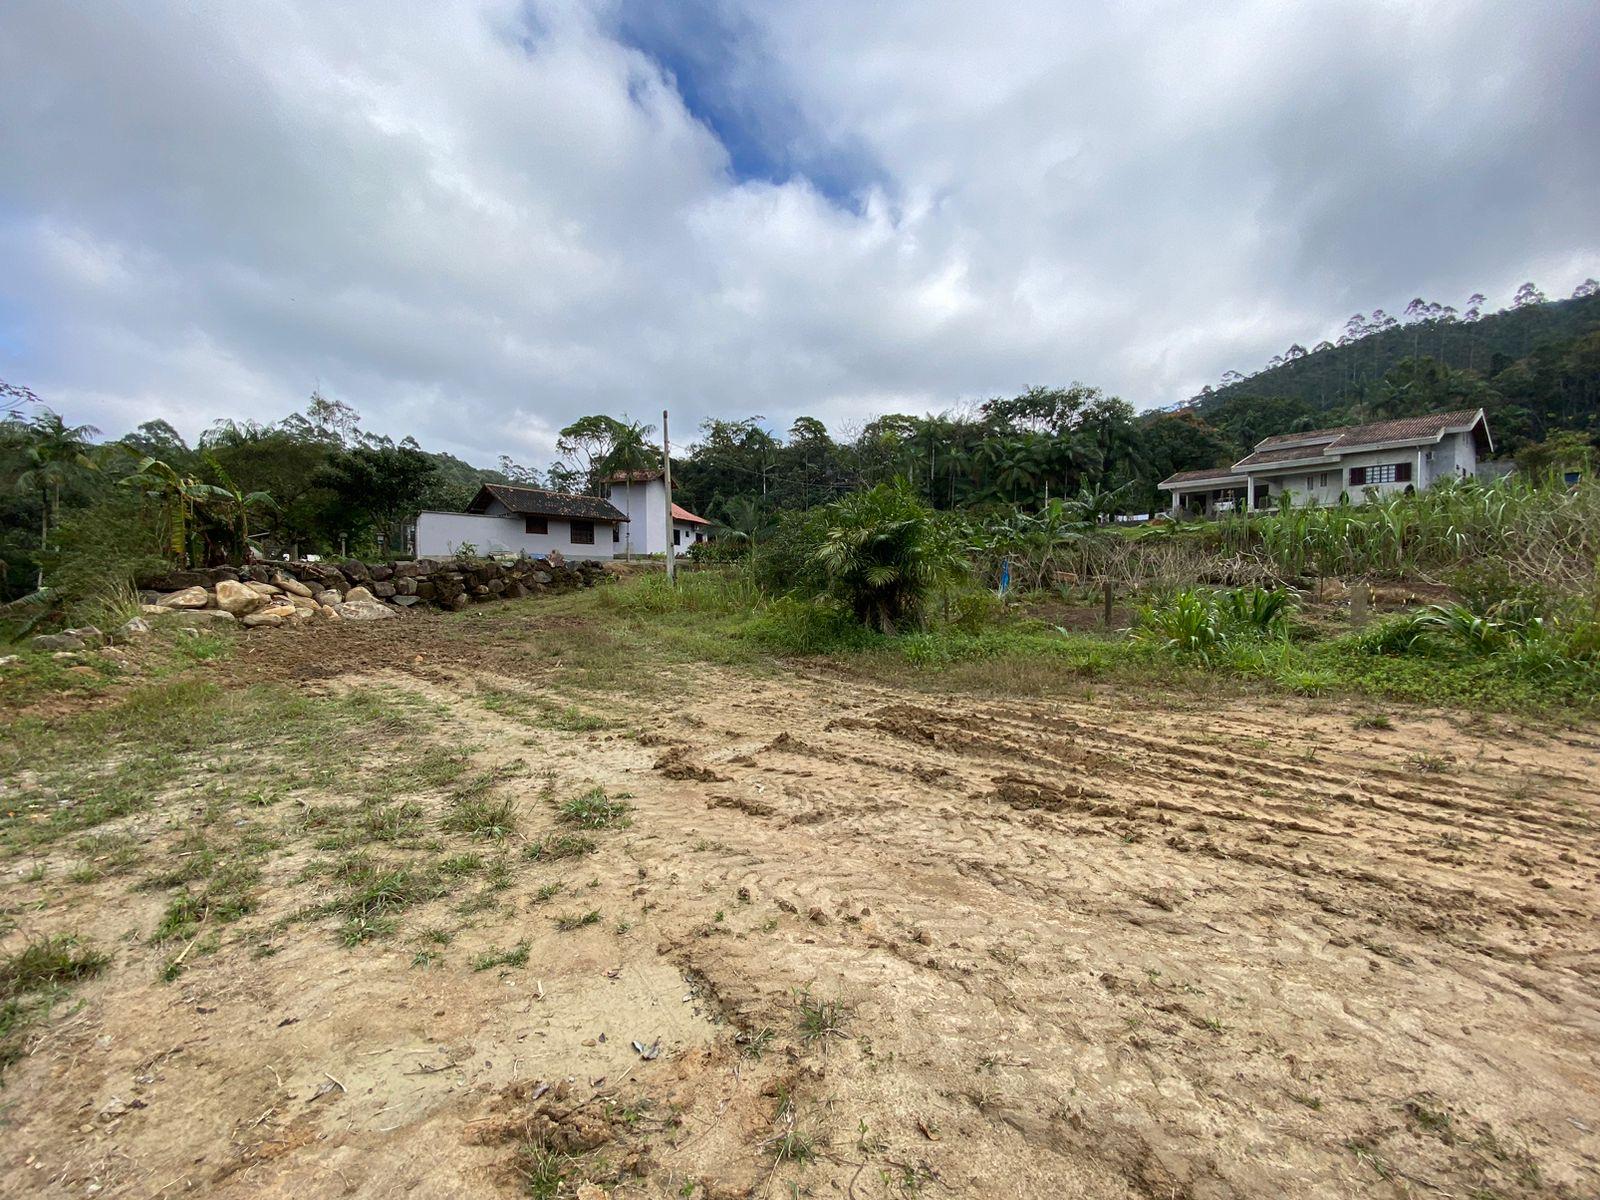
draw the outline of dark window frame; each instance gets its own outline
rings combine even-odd
[[[524,514],[524,530],[527,535],[548,535],[548,519],[545,515],[529,514]]]
[[[593,545],[595,541],[594,534],[594,521],[574,519],[569,522],[569,536],[570,544],[577,545]]]

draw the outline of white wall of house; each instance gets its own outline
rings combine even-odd
[[[1258,486],[1265,484],[1270,488],[1269,501],[1274,507],[1285,492],[1291,495],[1295,504],[1302,505],[1314,502],[1322,506],[1336,503],[1344,486],[1344,471],[1339,463],[1298,467],[1292,470],[1275,469],[1271,471],[1250,472],[1250,494],[1253,507]],[[1351,499],[1361,499],[1353,493]]]
[[[1347,494],[1351,503],[1363,503],[1370,488],[1380,497],[1404,490],[1409,486],[1422,490],[1441,480],[1473,477],[1479,460],[1471,432],[1447,434],[1437,445],[1402,445],[1341,455],[1336,464],[1250,472],[1252,498],[1259,483],[1269,484],[1272,504],[1276,505],[1284,492],[1290,492],[1294,504],[1337,504],[1342,494]],[[1411,479],[1355,484],[1349,483],[1350,469],[1404,464],[1411,466]]]
[[[667,507],[665,485],[661,479],[610,484],[609,497],[612,504],[631,518],[620,530],[621,543],[615,548],[619,554],[648,555],[665,553],[667,539],[665,524]],[[686,553],[695,542],[697,532],[703,540],[708,527],[689,522],[675,521],[675,554]]]
[[[463,544],[471,544],[479,555],[520,552],[537,558],[554,549],[567,559],[611,559],[619,548],[613,537],[614,523],[593,521],[594,544],[572,543],[571,521],[566,518],[546,517],[546,533],[528,533],[523,516],[508,513],[497,501],[498,513],[477,514],[424,511],[418,517],[416,535],[417,557],[449,557],[455,555]]]

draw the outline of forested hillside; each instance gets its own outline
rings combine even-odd
[[[1228,372],[1216,388],[1207,388],[1188,405],[1240,448],[1264,436],[1306,425],[1324,426],[1404,416],[1431,410],[1482,405],[1490,411],[1498,443],[1508,452],[1561,431],[1597,432],[1597,370],[1600,366],[1600,296],[1593,281],[1585,281],[1571,300],[1548,302],[1533,284],[1525,284],[1507,310],[1484,314],[1482,295],[1470,297],[1463,312],[1418,298],[1396,319],[1379,310],[1351,316],[1336,344],[1322,341],[1309,350],[1296,343],[1254,375]]]
[[[1178,409],[1136,414],[1133,404],[1091,386],[1035,387],[1019,395],[959,404],[937,414],[891,414],[832,431],[812,416],[775,431],[762,416],[707,420],[673,467],[679,502],[738,533],[757,537],[785,511],[810,508],[866,486],[903,476],[936,509],[1037,510],[1053,499],[1071,499],[1089,517],[1159,508],[1158,481],[1174,471],[1227,465],[1268,434],[1466,407],[1487,408],[1498,451],[1534,466],[1586,458],[1600,435],[1600,290],[1588,280],[1569,301],[1547,302],[1530,283],[1503,312],[1485,313],[1477,296],[1461,312],[1417,299],[1401,317],[1355,315],[1336,344],[1296,345],[1249,377],[1234,372]],[[42,576],[68,586],[74,558],[220,560],[253,545],[268,553],[396,553],[405,550],[407,529],[421,508],[460,509],[485,480],[572,491],[592,489],[609,470],[659,465],[653,428],[594,413],[562,429],[557,460],[538,469],[503,458],[493,470],[362,430],[355,410],[314,393],[305,409],[274,425],[218,421],[191,447],[165,422],[151,421],[109,443],[16,384],[0,387],[10,418],[0,422],[0,547],[6,600],[32,590]]]

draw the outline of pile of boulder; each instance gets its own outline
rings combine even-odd
[[[173,615],[185,625],[237,624],[250,628],[292,625],[318,620],[378,620],[395,618],[408,609],[429,606],[458,611],[478,602],[519,598],[547,591],[591,586],[606,574],[601,562],[519,559],[507,562],[490,559],[414,560],[369,564],[354,559],[343,563],[293,561],[182,571],[139,581],[146,615]]]

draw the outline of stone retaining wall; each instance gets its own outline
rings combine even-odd
[[[393,618],[403,610],[424,607],[459,610],[477,602],[519,598],[548,591],[592,586],[606,574],[604,565],[595,561],[553,562],[523,558],[507,564],[490,559],[424,559],[370,564],[355,560],[340,562],[263,562],[244,566],[175,571],[138,581],[148,613],[188,612],[194,623],[237,620],[248,627],[294,624],[314,618],[363,620]]]

